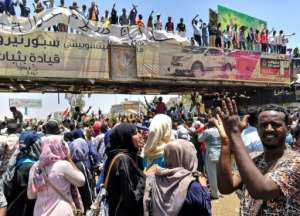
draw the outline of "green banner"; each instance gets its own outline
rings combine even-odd
[[[239,29],[241,26],[245,26],[248,30],[251,27],[260,31],[267,27],[267,22],[248,15],[242,13],[225,7],[219,5],[218,8],[218,20],[220,24],[221,22],[221,29],[223,30],[225,29],[227,25],[233,26],[236,24]]]

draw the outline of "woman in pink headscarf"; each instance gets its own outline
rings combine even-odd
[[[74,216],[73,212],[74,208],[82,210],[81,198],[76,195],[78,195],[76,186],[79,187],[84,185],[85,181],[85,177],[73,164],[69,156],[69,149],[67,144],[63,141],[63,137],[58,133],[60,133],[57,122],[51,120],[47,122],[46,129],[47,135],[42,142],[42,150],[39,161],[33,165],[30,171],[27,193],[29,199],[36,199],[34,211],[34,216]]]

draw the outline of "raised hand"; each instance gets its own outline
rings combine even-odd
[[[233,134],[238,135],[240,135],[242,130],[246,127],[247,127],[248,121],[248,115],[244,116],[242,121],[241,121],[239,116],[238,115],[238,111],[237,106],[235,100],[229,99],[231,98],[226,98],[226,99],[222,101],[222,110],[220,114],[225,131],[228,137],[231,138]]]
[[[228,140],[228,137],[225,130],[222,120],[219,114],[216,114],[216,117],[214,118],[213,119],[215,125],[219,132],[220,136],[222,140]]]

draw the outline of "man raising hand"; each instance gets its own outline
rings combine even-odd
[[[288,130],[288,113],[284,108],[277,105],[266,105],[260,108],[258,112],[258,133],[264,147],[264,152],[253,159],[248,154],[241,137],[241,131],[245,125],[245,121],[240,121],[240,117],[237,114],[237,107],[235,101],[228,98],[222,104],[222,110],[215,121],[223,141],[220,158],[218,166],[218,186],[221,193],[228,194],[233,192],[237,189],[242,189],[242,195],[240,209],[240,215],[296,215],[300,215],[300,154],[289,149],[285,144],[285,140]],[[233,154],[237,164],[239,174],[232,175],[231,160],[231,153]]]

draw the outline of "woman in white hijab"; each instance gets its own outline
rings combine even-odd
[[[172,121],[170,117],[164,114],[157,114],[152,120],[149,129],[149,133],[146,144],[144,148],[144,167],[149,167],[154,164],[156,164],[162,167],[165,167],[164,158],[164,149],[167,143],[171,141],[172,139]]]
[[[187,215],[192,216],[196,215],[207,216],[211,216],[211,206],[209,193],[205,183],[201,180],[201,173],[197,172],[198,161],[197,159],[196,150],[193,144],[185,140],[178,139],[169,143],[164,149],[165,156],[166,168],[162,168],[157,166],[152,166],[147,172],[146,184],[145,188],[143,206],[144,204],[144,216],[182,216]]]

